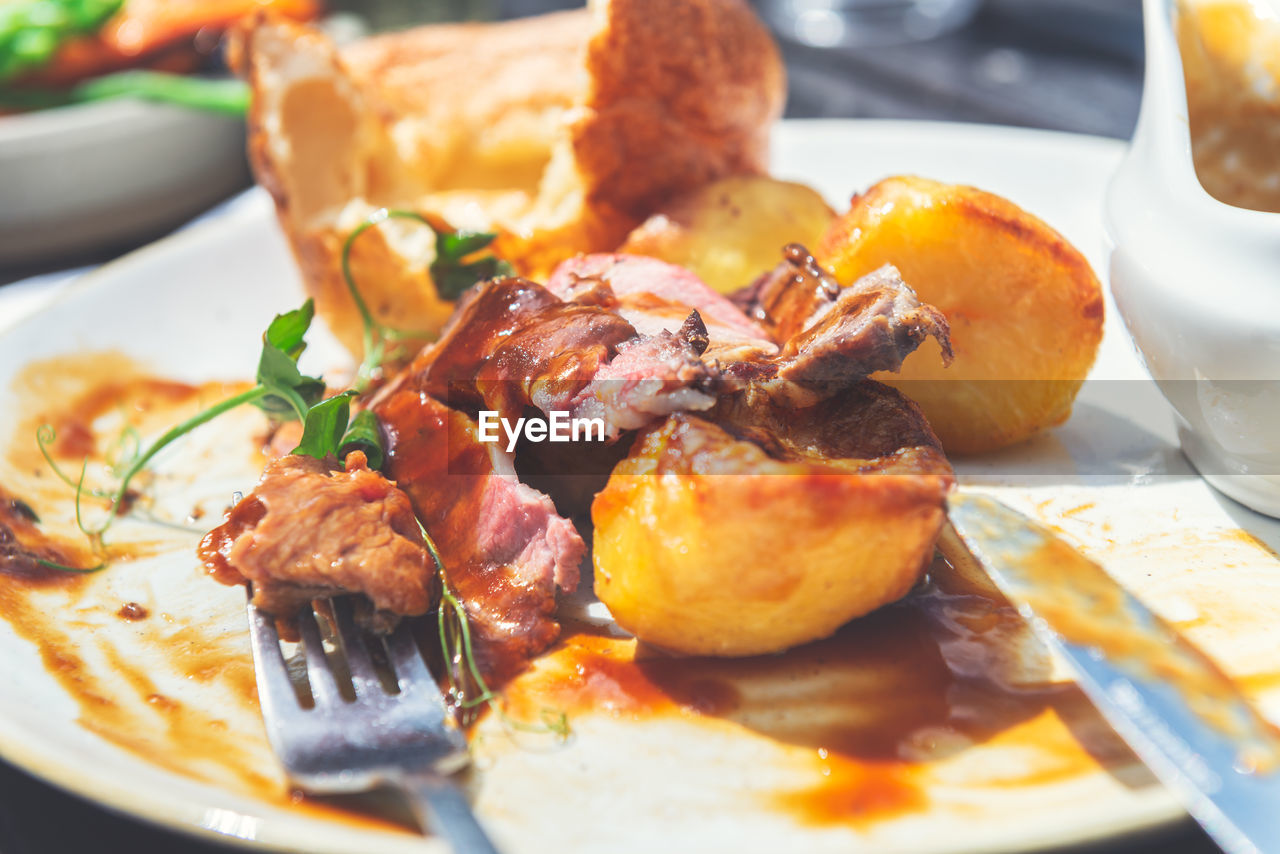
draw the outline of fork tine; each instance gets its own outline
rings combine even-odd
[[[331,603],[336,633],[340,641],[348,666],[354,688],[358,696],[365,698],[374,696],[382,691],[381,683],[361,631],[355,623],[353,607],[349,597],[336,597]]]
[[[316,615],[310,611],[305,611],[299,615],[298,621],[307,667],[307,673],[313,697],[317,707],[335,705],[343,702],[331,667],[326,656],[316,620]]]
[[[427,686],[436,687],[435,680],[428,669],[415,641],[408,621],[402,620],[393,633],[387,637],[387,645],[391,658],[396,677],[402,691],[407,691],[416,686]]]
[[[253,657],[260,701],[265,715],[273,713],[283,715],[288,711],[299,707],[298,698],[293,689],[283,654],[274,618],[263,613],[251,604],[247,608]]]

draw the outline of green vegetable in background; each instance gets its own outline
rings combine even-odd
[[[123,0],[12,0],[0,5],[0,83],[45,66],[52,61],[61,45],[72,38],[95,33],[123,4]]]
[[[82,82],[68,89],[23,88],[15,90],[0,88],[0,109],[31,110],[125,97],[203,110],[233,116],[244,116],[248,109],[251,94],[246,83],[232,79],[215,79],[146,70],[130,70],[109,74]]]
[[[31,110],[123,97],[129,97],[242,117],[247,112],[250,96],[248,85],[239,80],[216,79],[146,70],[125,70],[89,79],[67,88],[30,87],[12,88],[6,85],[28,73],[40,70],[53,61],[62,45],[73,38],[95,34],[122,6],[124,0],[0,0],[0,109]]]

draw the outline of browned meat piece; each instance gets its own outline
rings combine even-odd
[[[801,245],[791,244],[784,248],[784,259],[776,268],[734,298],[751,316],[761,321],[777,340],[790,344],[783,358],[791,357],[823,338],[857,352],[867,368],[861,372],[864,376],[878,370],[897,371],[903,359],[929,334],[939,339],[946,361],[952,358],[946,318],[936,309],[920,301],[895,268],[887,265],[844,288]]]
[[[941,345],[944,361],[952,358],[947,320],[937,309],[920,301],[895,268],[886,265],[843,289],[800,245],[787,246],[784,261],[740,296],[740,301],[784,343],[777,357],[742,361],[724,366],[726,378],[739,384],[768,382],[794,406],[806,406],[832,394],[877,371],[899,371],[903,360],[928,336],[935,336]]]
[[[478,442],[475,421],[414,388],[403,387],[383,399],[375,409],[385,428],[388,446],[388,471],[407,493],[441,553],[447,579],[467,610],[480,669],[490,680],[501,681],[519,670],[527,658],[542,651],[556,639],[560,629],[554,618],[556,588],[570,592],[577,586],[585,545],[570,521],[559,516],[549,498],[517,480],[511,457],[498,444]]]
[[[944,360],[949,362],[952,356],[948,325],[943,315],[934,307],[920,302],[895,268],[886,266],[865,276],[816,311],[803,331],[788,338],[778,359],[780,377],[797,381],[827,381],[868,375],[877,371],[898,371],[905,358],[929,335],[937,338],[942,347]]]
[[[829,272],[825,271],[805,248],[798,244],[790,244],[783,248],[783,261],[771,271],[763,274],[752,284],[730,295],[731,301],[745,313],[759,323],[777,340],[784,341],[804,330],[817,310],[822,306],[835,300],[840,294],[842,287]]]
[[[704,415],[733,435],[757,445],[776,461],[808,461],[860,473],[873,473],[951,475],[951,468],[933,431],[917,405],[899,391],[865,377],[843,387],[839,393],[807,407],[793,408],[787,395],[772,394],[768,386],[754,386],[736,394],[722,396],[716,408]]]
[[[256,489],[230,510],[223,524],[204,536],[198,551],[208,573],[224,584],[253,583],[253,604],[282,619],[308,606],[312,599],[343,593],[361,593],[368,597],[376,611],[375,628],[388,628],[398,616],[422,615],[433,608],[439,596],[439,578],[433,561],[423,544],[408,496],[380,474],[369,469],[363,452],[349,453],[344,470],[334,462],[290,454],[269,462]]]
[[[439,342],[425,351],[408,369],[415,385],[448,405],[473,413],[481,409],[497,410],[503,418],[516,419],[529,404],[547,413],[562,411],[573,417],[603,417],[610,437],[677,410],[709,408],[713,403],[714,372],[699,358],[694,343],[668,331],[651,336],[641,334],[618,313],[600,305],[562,301],[540,285],[513,277],[487,281],[469,296]]]

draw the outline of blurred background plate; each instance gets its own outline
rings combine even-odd
[[[125,99],[120,99],[0,117],[0,265],[31,265],[73,257],[158,236],[249,183],[242,120],[216,114]]]

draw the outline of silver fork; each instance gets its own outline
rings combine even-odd
[[[390,694],[384,687],[347,598],[331,600],[335,633],[346,661],[355,695],[354,700],[344,697],[325,650],[314,612],[307,611],[296,619],[305,658],[307,679],[315,705],[309,709],[302,704],[288,672],[274,618],[247,606],[260,703],[269,741],[292,781],[307,793],[328,794],[359,792],[387,784],[398,788],[406,795],[421,827],[438,830],[456,852],[498,853],[475,818],[465,798],[448,777],[468,764],[466,741],[446,711],[443,696],[426,665],[405,620],[385,641],[387,660],[393,669],[399,692]]]

